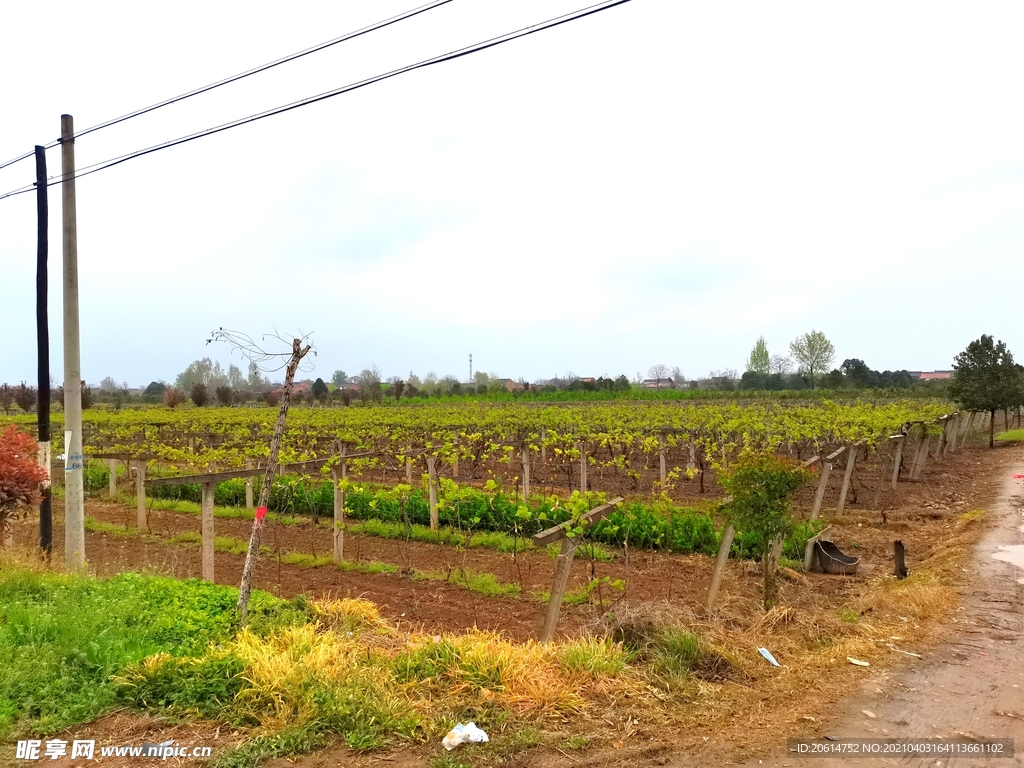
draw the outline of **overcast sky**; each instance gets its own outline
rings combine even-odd
[[[657,362],[679,367],[688,378],[743,365],[759,334],[776,354],[803,331],[822,330],[836,345],[836,363],[853,356],[878,369],[947,369],[956,353],[984,332],[1003,339],[1024,359],[1021,289],[1024,246],[1024,4],[633,1],[596,16],[103,171],[78,182],[82,369],[91,384],[107,376],[134,386],[173,377],[199,356],[232,362],[229,349],[204,346],[211,328],[314,332],[316,377],[378,365],[385,375],[467,374],[469,352],[477,369],[529,380],[562,374],[634,376]],[[426,0],[321,2],[33,3],[5,3],[0,40],[4,108],[0,128],[0,162],[58,137],[60,114],[71,113],[80,129],[377,21]],[[419,18],[78,140],[76,161],[82,166],[319,92],[581,7],[587,0],[456,0]],[[35,199],[32,194],[0,201],[0,382],[35,381]],[[60,193],[50,188],[51,356],[55,379],[62,380]],[[32,162],[0,170],[0,193],[34,180]],[[60,173],[59,149],[47,152],[50,173]]]

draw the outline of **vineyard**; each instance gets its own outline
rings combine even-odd
[[[800,404],[760,401],[716,403],[623,402],[607,404],[546,405],[474,403],[377,408],[292,409],[280,455],[284,463],[328,458],[337,455],[343,446],[349,454],[364,454],[348,463],[354,473],[379,471],[386,481],[388,472],[403,471],[409,461],[422,470],[428,456],[463,479],[500,478],[507,482],[520,476],[525,449],[530,457],[540,457],[552,473],[545,481],[553,487],[584,467],[590,482],[609,483],[608,491],[649,492],[654,487],[643,479],[666,453],[670,464],[688,466],[690,474],[726,463],[743,447],[788,451],[798,458],[858,442],[871,447],[912,423],[931,421],[953,410],[949,403],[931,400],[837,403],[826,400]],[[266,457],[275,414],[271,408],[169,410],[154,409],[116,412],[88,411],[85,417],[85,448],[88,455],[117,453],[156,461],[184,471],[239,468]],[[55,453],[61,453],[61,416],[54,418]],[[27,415],[7,419],[30,426],[33,418]]]
[[[321,748],[339,733],[351,748],[372,751],[404,739],[432,746],[453,721],[473,718],[511,751],[588,742],[616,751],[653,717],[691,728],[730,728],[732,712],[759,711],[766,695],[784,715],[786,733],[802,734],[815,707],[791,694],[823,676],[840,686],[854,683],[848,656],[883,665],[897,657],[879,639],[921,639],[955,602],[947,581],[957,561],[949,558],[980,514],[959,491],[976,470],[976,453],[958,452],[977,423],[942,401],[638,403],[552,405],[475,403],[357,408],[297,408],[289,411],[279,474],[272,490],[256,585],[289,602],[266,601],[270,622],[297,622],[308,628],[268,627],[285,655],[338,622],[358,674],[372,675],[371,700],[329,722],[326,694],[279,720],[262,706],[237,716],[257,726],[231,754],[286,754]],[[85,416],[86,549],[90,568],[110,590],[173,592],[179,582],[126,580],[123,572],[140,570],[217,583],[215,617],[230,611],[253,523],[252,483],[265,464],[275,412],[269,408],[90,410]],[[248,701],[235,690],[265,649],[246,655],[255,637],[228,628],[216,636],[233,650],[194,667],[128,655],[95,684],[105,698],[66,722],[96,717],[115,703],[194,716],[196,707],[179,694],[207,673],[230,701]],[[763,456],[781,456],[800,475],[791,528],[775,540],[733,521],[721,501],[745,447]],[[807,543],[827,530],[862,562],[857,577],[825,576],[806,566]],[[545,684],[574,697],[573,714],[519,683],[519,655],[529,653],[521,672],[542,667]],[[754,558],[766,558],[776,543],[785,580],[770,611]],[[890,578],[893,536],[909,541],[914,575],[903,582]],[[273,692],[274,702],[307,685],[305,660]],[[763,723],[741,735],[749,747],[776,738],[779,725]],[[293,746],[281,724],[296,718],[318,739]],[[557,539],[555,524],[573,525],[612,503],[601,520]],[[576,716],[589,707],[615,713],[610,736],[601,723]],[[34,520],[22,519],[13,532],[18,544],[37,541]],[[329,613],[356,610],[371,615],[363,646],[358,621]],[[758,653],[768,646],[785,670],[778,675]],[[478,656],[494,667],[470,684]],[[424,701],[418,692],[435,679],[444,683]],[[619,700],[619,681],[642,681]],[[644,742],[668,743],[647,725]],[[333,692],[339,683],[318,673],[317,682]],[[536,734],[526,743],[514,739],[525,728]]]

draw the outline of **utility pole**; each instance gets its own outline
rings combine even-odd
[[[73,116],[61,115],[63,252],[63,298],[65,446],[65,565],[72,570],[80,570],[85,564],[82,411],[77,246],[76,200]]]
[[[40,548],[48,562],[52,549],[52,509],[51,486],[50,405],[49,336],[48,323],[48,197],[45,148],[37,145],[35,149],[37,220],[37,272],[36,299],[38,366],[38,395],[37,418],[39,449],[39,462],[48,474],[43,482],[40,505]]]
[[[473,356],[471,352],[469,355],[469,377],[468,381],[473,383],[473,373],[472,364]]]

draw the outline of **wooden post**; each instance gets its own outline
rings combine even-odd
[[[345,496],[339,485],[341,479],[339,467],[334,467],[332,471],[333,495],[333,561],[336,566],[340,566],[343,560],[344,530],[344,510]]]
[[[144,532],[147,526],[145,486],[146,462],[142,461],[135,461],[136,473],[135,481],[136,485],[137,529],[140,534]]]
[[[734,527],[730,525],[725,529],[720,545],[707,597],[706,608],[709,613],[713,611],[733,540],[735,533]]]
[[[810,520],[816,520],[819,514],[831,472],[833,468],[835,459],[839,457],[847,448],[843,447],[828,456],[821,462],[822,468],[820,479],[810,515]]]
[[[542,427],[540,432],[541,442],[541,462],[546,465],[547,457],[545,439],[546,441],[546,428]]]
[[[924,446],[921,452],[920,459],[916,466],[912,469],[911,479],[918,479],[927,463],[930,447],[930,443],[932,438],[931,434],[926,434],[924,438]]]
[[[245,489],[246,509],[249,510],[253,509],[253,481],[252,477],[247,477],[245,480]],[[252,469],[253,463],[251,459],[246,461],[246,469]]]
[[[936,420],[942,422],[942,431],[938,439],[933,458],[937,462],[941,461],[944,451],[947,434],[948,419],[944,417]]]
[[[567,535],[569,528],[574,525],[573,521],[567,521],[534,535],[532,541],[535,546],[545,546],[561,539],[561,548],[556,566],[556,570],[545,620],[541,635],[541,641],[547,641],[552,638],[557,627],[560,609],[574,556],[576,545],[574,538]],[[596,507],[580,517],[576,523],[584,529],[599,522],[612,512],[623,500],[620,496]]]
[[[429,479],[429,499],[430,529],[437,530],[439,526],[439,519],[437,507],[437,476],[434,455],[427,457],[427,463]]]
[[[962,451],[965,446],[977,415],[975,412],[970,412],[967,416],[967,420],[964,427],[960,445],[959,447]]]
[[[659,448],[660,470],[660,488],[662,492],[666,492],[666,479],[667,475],[666,468],[666,460],[665,439],[664,434],[659,434]]]
[[[916,479],[917,473],[917,468],[921,461],[922,452],[927,444],[927,428],[925,424],[921,424],[920,433],[914,455],[910,465],[910,473],[909,475],[911,480]]]
[[[688,453],[687,470],[690,474],[695,470],[696,466],[695,446],[691,443],[688,446]]]
[[[839,500],[837,505],[836,516],[840,516],[845,508],[845,504],[852,478],[852,476],[859,451],[860,443],[856,443],[849,447],[847,454],[846,466],[843,481],[841,488]]]
[[[201,525],[202,543],[201,541],[202,574],[203,579],[210,582],[214,582],[214,500],[216,484],[212,482],[202,483]]]
[[[568,537],[562,537],[561,547],[557,562],[554,580],[540,640],[546,642],[552,639],[557,627],[561,606],[569,577],[576,547],[575,541]]]
[[[525,441],[521,445],[522,476],[523,486],[523,503],[527,506],[530,490],[530,462],[529,447]]]
[[[586,493],[587,489],[587,469],[586,446],[586,442],[582,440],[579,444],[580,450],[580,487],[581,493]]]
[[[452,475],[456,480],[459,476],[458,437],[457,432],[453,431],[453,444],[455,448],[455,453],[452,465]]]
[[[902,454],[905,442],[905,436],[902,435],[892,438],[898,440],[898,442],[893,467],[891,482],[891,486],[894,490],[897,486],[899,474],[902,462]]]
[[[406,480],[406,484],[410,486],[412,485],[412,445],[410,442],[407,446],[405,460]]]
[[[959,413],[950,420],[949,429],[950,434],[945,451],[946,454],[951,453],[955,453],[956,449],[958,430],[961,417]]]
[[[113,459],[108,459],[106,463],[107,463],[109,477],[108,480],[108,494],[110,498],[116,497],[116,475],[117,461]]]
[[[905,564],[905,547],[899,539],[894,542],[894,574],[898,580],[906,578],[909,572]]]
[[[872,502],[872,509],[878,509],[881,498],[882,491],[887,477],[886,461],[880,448],[876,448],[876,453],[880,464],[878,480]]]

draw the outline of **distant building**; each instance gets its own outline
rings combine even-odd
[[[510,392],[520,392],[524,390],[524,386],[521,384],[509,378],[500,378],[493,380],[493,384],[497,385]]]
[[[934,371],[932,372],[921,372],[919,378],[920,381],[940,380],[950,379],[953,371]]]
[[[312,382],[294,382],[292,386],[292,394],[303,394],[309,392],[312,387]],[[284,387],[283,384],[278,386],[272,390],[273,394],[278,397],[282,396],[284,392]]]
[[[646,389],[656,390],[665,389],[676,389],[676,385],[674,381],[670,376],[662,379],[647,379],[643,381],[641,386]]]

